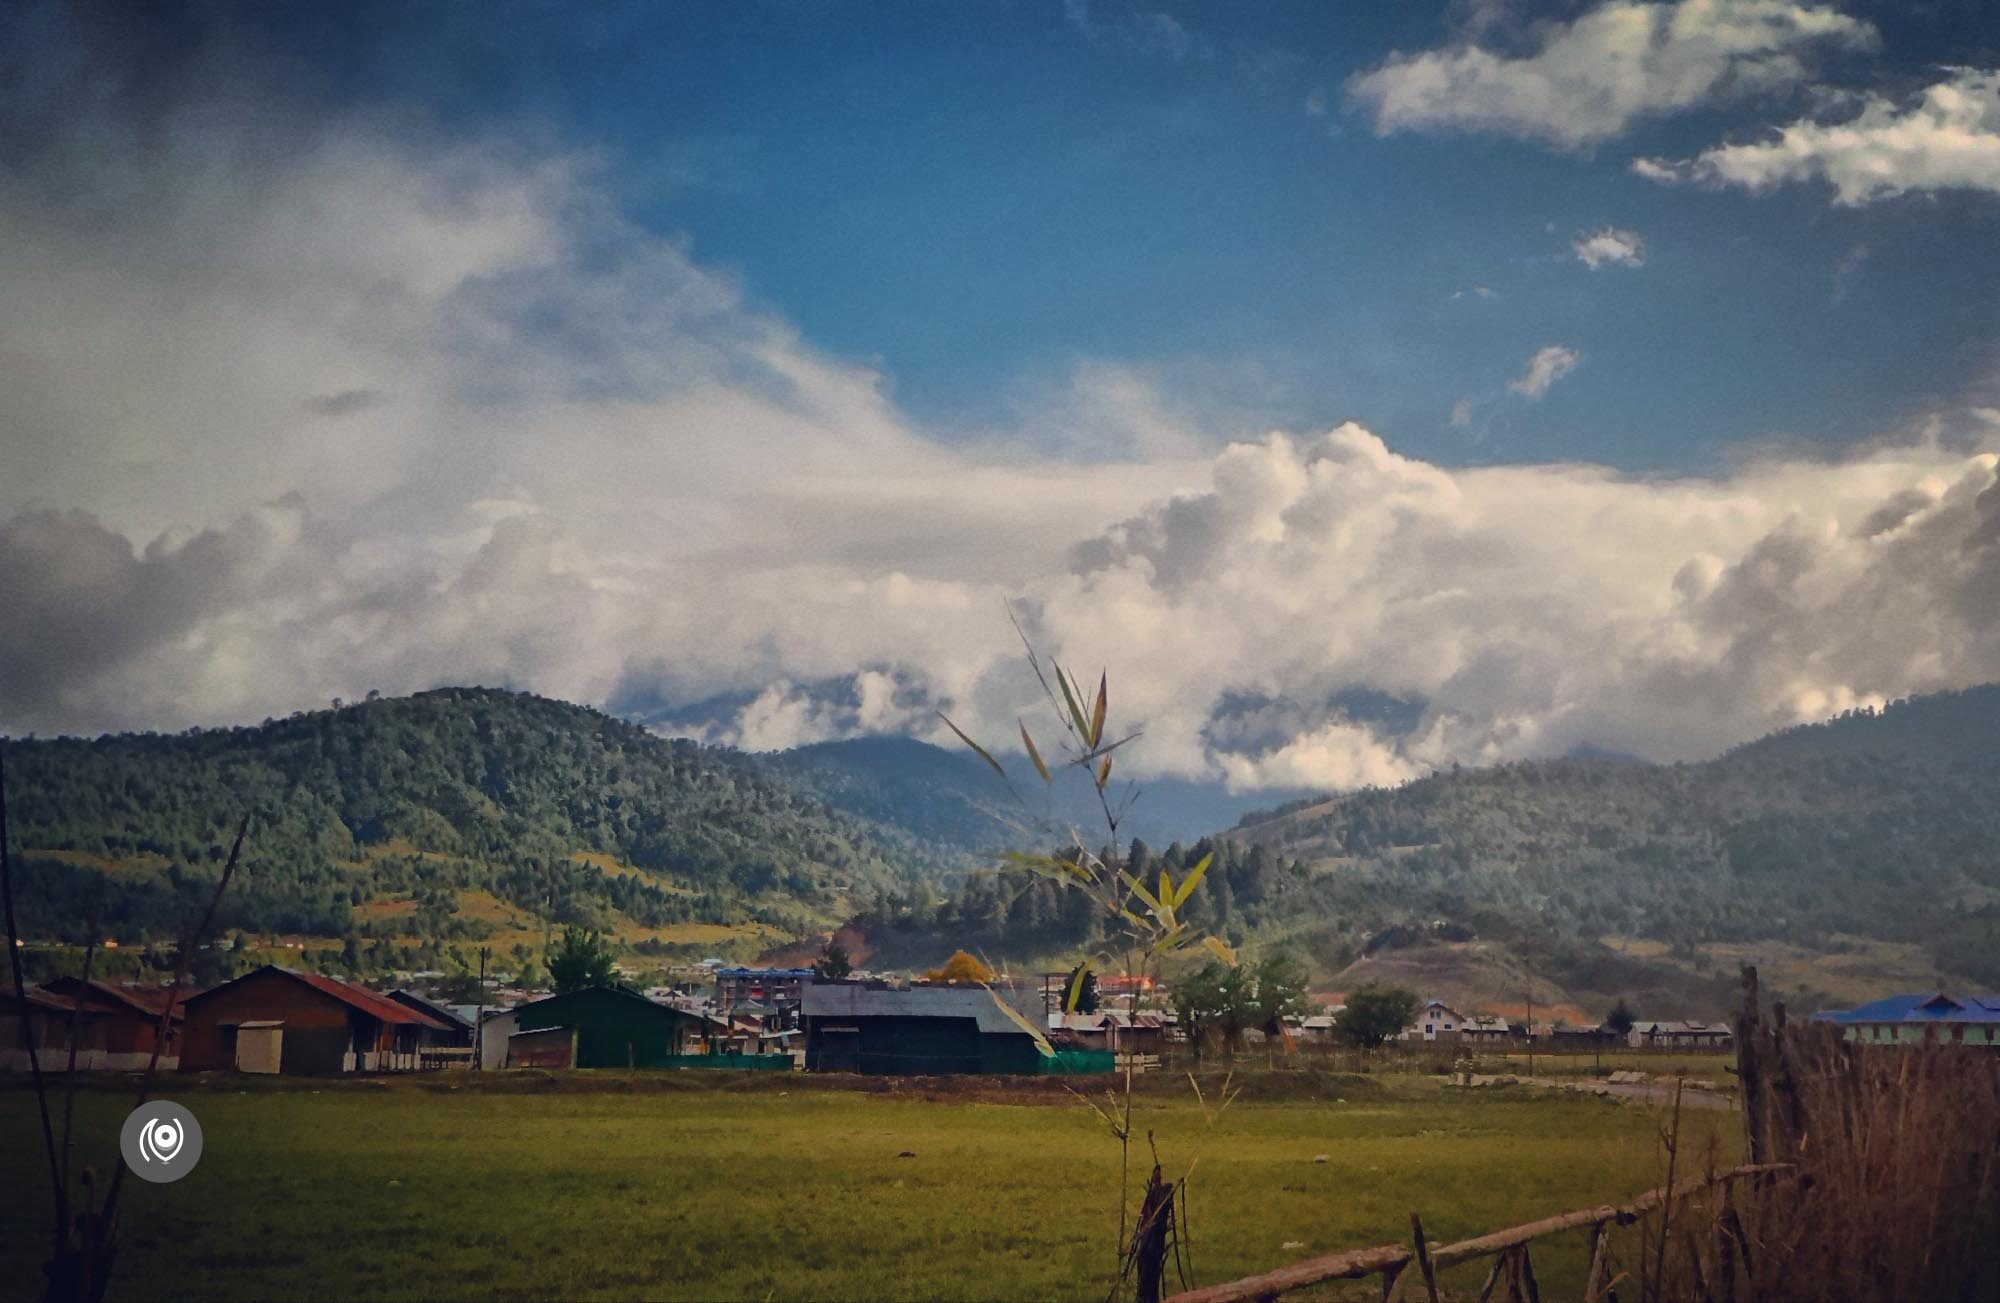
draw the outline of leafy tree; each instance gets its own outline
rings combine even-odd
[[[1101,1005],[1098,974],[1086,964],[1080,964],[1066,976],[1063,987],[1065,1003],[1068,1004],[1068,994],[1073,988],[1077,992],[1074,1005],[1067,1011],[1086,1014],[1097,1012]]]
[[[1252,1016],[1248,966],[1210,960],[1198,969],[1181,976],[1174,982],[1173,995],[1179,1026],[1199,1056],[1210,1041],[1219,1041],[1225,1050],[1233,1052]]]
[[[1604,1027],[1622,1037],[1631,1030],[1635,1022],[1635,1016],[1622,997],[1607,1015],[1604,1021]]]
[[[616,986],[615,953],[598,933],[575,925],[565,927],[561,941],[548,954],[548,967],[554,990],[558,994],[594,987]]]
[[[1303,1017],[1312,1009],[1308,992],[1309,974],[1305,966],[1289,953],[1279,951],[1268,955],[1256,965],[1251,982],[1249,1015],[1255,1025],[1268,1034],[1278,1034],[1284,1017]]]
[[[988,966],[964,950],[956,950],[943,965],[924,974],[926,980],[985,984],[993,981],[994,973]]]
[[[1359,986],[1347,994],[1345,1006],[1336,1016],[1334,1029],[1336,1036],[1348,1043],[1374,1049],[1412,1024],[1418,1012],[1418,1000],[1415,994],[1405,989],[1372,984]]]
[[[846,978],[852,971],[851,959],[845,948],[836,938],[829,941],[821,956],[811,967],[816,976],[830,980]]]

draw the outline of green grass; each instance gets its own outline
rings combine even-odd
[[[165,1095],[189,1105],[204,1126],[206,1153],[196,1172],[171,1187],[129,1181],[116,1298],[644,1297],[649,1298],[1102,1298],[1116,1233],[1117,1145],[1087,1107],[1044,1088],[1025,1104],[986,1088],[969,1097],[829,1088],[817,1081],[723,1083],[681,1077],[669,1086],[531,1094],[329,1083],[322,1089],[200,1089],[170,1079]],[[1208,1283],[1320,1253],[1403,1238],[1415,1209],[1433,1237],[1455,1238],[1641,1190],[1659,1177],[1658,1117],[1640,1108],[1546,1091],[1453,1092],[1413,1079],[1392,1088],[1328,1078],[1307,1089],[1348,1090],[1353,1099],[1241,1100],[1208,1129],[1185,1091],[1142,1096],[1136,1123],[1155,1132],[1170,1177],[1201,1148],[1189,1195],[1196,1278]],[[46,1221],[32,1094],[13,1088],[0,1093],[0,1272],[16,1283],[37,1279]],[[96,1161],[113,1154],[128,1095],[93,1089],[80,1095],[79,1153]],[[1581,1234],[1536,1254],[1545,1291],[1581,1280]],[[1690,1151],[1712,1127],[1735,1133],[1731,1114],[1689,1117]],[[1476,1289],[1483,1266],[1449,1277],[1453,1288]]]

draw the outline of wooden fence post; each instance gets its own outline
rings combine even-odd
[[[1744,965],[1742,969],[1742,999],[1736,1032],[1738,1066],[1737,1070],[1741,1088],[1748,1159],[1753,1165],[1768,1162],[1769,1147],[1765,1127],[1763,1044],[1757,969],[1755,965]]]

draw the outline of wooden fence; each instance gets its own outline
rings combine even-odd
[[[1585,1208],[1449,1244],[1435,1245],[1426,1240],[1418,1214],[1411,1214],[1412,1241],[1351,1250],[1294,1263],[1263,1274],[1173,1295],[1171,1303],[1253,1303],[1326,1282],[1383,1276],[1384,1296],[1393,1303],[1421,1287],[1430,1301],[1437,1299],[1436,1272],[1469,1261],[1490,1257],[1495,1260],[1477,1297],[1484,1303],[1504,1282],[1507,1299],[1539,1303],[1539,1287],[1534,1275],[1529,1246],[1535,1241],[1577,1229],[1589,1229],[1592,1247],[1584,1297],[1590,1303],[1602,1298],[1607,1282],[1608,1227],[1629,1224],[1695,1194],[1753,1176],[1779,1177],[1792,1171],[1786,1164],[1746,1164],[1712,1175],[1680,1181],[1647,1192],[1625,1204]]]

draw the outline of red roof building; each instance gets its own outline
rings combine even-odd
[[[191,1071],[228,1070],[251,1064],[252,1056],[239,1053],[239,1033],[254,1027],[257,1041],[256,1064],[275,1063],[284,1074],[329,1075],[350,1072],[411,1070],[423,1066],[423,1048],[449,1035],[450,1029],[442,1021],[357,985],[319,974],[268,965],[187,1000],[180,1068]],[[278,1042],[276,1055],[266,1054],[272,1037]]]

